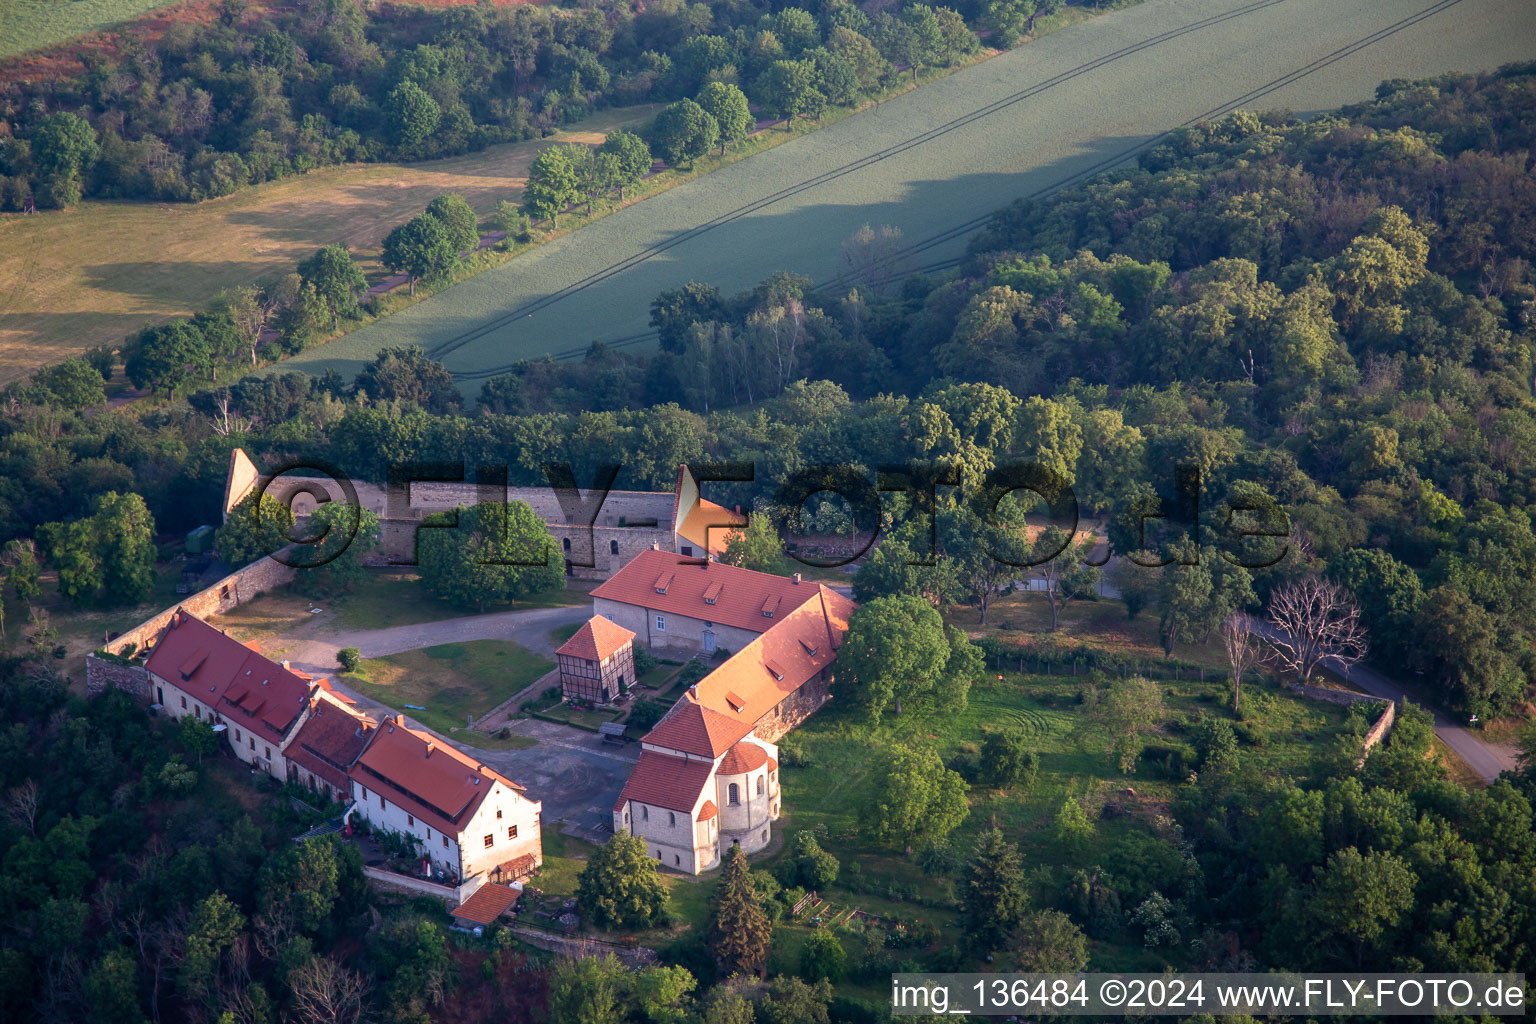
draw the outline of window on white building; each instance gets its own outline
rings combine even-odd
[[[414,817],[408,813],[407,815],[408,826],[414,828],[415,824]]]
[[[181,708],[184,710],[188,707],[187,699],[184,695],[180,699]]]
[[[676,817],[675,812],[669,812],[669,827],[675,827],[676,823]]]
[[[503,814],[502,810],[498,808],[496,811],[496,817],[498,820],[502,819]]]
[[[617,540],[610,540],[610,551],[612,555],[619,555],[619,544]]]
[[[659,632],[665,632],[666,628],[666,623],[665,616],[658,614],[655,618],[655,629]]]
[[[758,777],[756,783],[756,789],[757,795],[764,795],[765,791],[765,777]]]
[[[241,734],[240,730],[236,727],[234,734],[237,743],[241,738]]]
[[[648,821],[649,816],[648,813],[648,807],[642,805],[642,821]]]
[[[513,840],[517,838],[518,832],[518,826],[514,825],[508,827],[508,839]]]
[[[494,834],[488,834],[484,836],[484,848],[491,848],[494,844]]]
[[[447,836],[445,835],[441,837],[442,846],[446,849],[449,845]]]
[[[739,805],[739,786],[732,782],[729,786],[729,805]]]

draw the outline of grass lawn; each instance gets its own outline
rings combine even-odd
[[[550,631],[550,638],[552,643],[557,647],[564,644],[567,641],[582,627],[583,623],[575,623],[558,627]]]
[[[595,730],[603,723],[614,721],[625,712],[617,709],[582,710],[574,708],[559,700],[547,707],[537,709],[541,715]]]
[[[1040,759],[1040,774],[1028,791],[972,787],[969,817],[950,839],[955,851],[966,855],[979,832],[995,824],[1020,846],[1027,868],[1143,862],[1153,836],[1165,837],[1157,818],[1165,814],[1181,780],[1168,777],[1159,766],[1142,761],[1133,775],[1122,774],[1106,754],[1107,735],[1079,707],[1088,678],[1006,672],[972,688],[967,709],[955,714],[911,710],[873,730],[847,710],[831,705],[796,730],[793,740],[811,764],[786,764],[783,776],[785,818],[776,826],[787,840],[799,829],[821,826],[828,831],[822,845],[842,860],[843,875],[821,894],[836,910],[856,907],[889,925],[922,921],[941,928],[941,945],[954,939],[955,913],[929,900],[953,883],[927,875],[915,858],[875,841],[862,827],[858,810],[872,802],[876,782],[870,748],[883,744],[932,746],[948,763],[961,754],[974,753],[987,728],[1005,726],[1022,730]],[[1262,745],[1243,744],[1240,756],[1263,773],[1277,777],[1303,773],[1316,765],[1348,729],[1348,711],[1335,705],[1293,698],[1270,684],[1252,684],[1253,724]],[[1189,724],[1200,712],[1231,718],[1224,681],[1160,682],[1169,716],[1149,744],[1190,746]],[[1067,848],[1056,835],[1054,818],[1068,795],[1079,801],[1095,820],[1097,834],[1089,849]],[[1091,952],[1095,969],[1156,970],[1162,965],[1135,942],[1100,942]],[[776,934],[775,954],[791,964],[798,948],[791,933],[803,926],[789,924],[782,951]],[[840,934],[852,958],[861,938]],[[872,997],[879,993],[856,984],[850,994]]]
[[[475,611],[458,608],[429,594],[415,572],[373,571],[369,582],[352,593],[336,597],[328,603],[336,610],[340,626],[349,629],[377,629],[472,615]],[[585,591],[561,589],[520,600],[506,606],[488,608],[487,612],[582,605],[591,599]]]
[[[467,716],[482,716],[553,668],[553,664],[512,642],[484,640],[435,646],[376,659],[365,659],[355,672],[342,675],[345,682],[367,696],[380,701],[443,733],[464,729]],[[479,741],[481,734],[457,737],[468,742]],[[418,704],[427,710],[405,707]]]
[[[322,245],[341,242],[358,254],[367,273],[383,273],[374,256],[383,237],[395,226],[418,213],[441,191],[457,191],[483,216],[502,199],[518,200],[529,164],[540,149],[559,142],[598,143],[614,128],[649,121],[660,105],[607,109],[551,138],[494,146],[477,153],[414,164],[380,163],[329,167],[196,204],[90,200],[70,210],[0,216],[0,294],[8,297],[7,320],[0,328],[0,384],[24,377],[38,367],[103,343],[115,344],[141,327],[195,311],[222,289],[279,278]],[[72,18],[83,9],[141,10],[158,5],[152,0],[0,0],[0,55],[15,27],[8,12],[24,8],[32,19]]]

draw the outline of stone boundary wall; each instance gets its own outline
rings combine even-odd
[[[641,966],[657,962],[657,955],[654,950],[638,946],[626,946],[585,937],[560,935],[525,925],[515,925],[508,928],[518,939],[538,948],[576,958],[614,954],[628,966]]]
[[[107,643],[103,649],[112,654],[121,654],[133,644],[136,657],[158,638],[176,611],[182,609],[203,620],[225,613],[254,598],[257,594],[271,591],[291,583],[297,571],[268,557],[264,557],[217,581],[209,587],[170,606]],[[142,700],[148,700],[150,691],[147,672],[141,667],[123,666],[91,654],[87,656],[86,691],[90,696],[113,686],[123,689]]]
[[[829,670],[825,670],[785,697],[778,705],[764,714],[754,725],[754,733],[758,738],[772,743],[802,723],[823,706],[831,697],[831,679]]]
[[[408,895],[427,895],[443,900],[448,910],[455,909],[487,881],[483,875],[475,875],[457,887],[430,882],[378,868],[365,866],[363,871],[369,882],[379,888]]]
[[[1385,738],[1394,724],[1397,706],[1395,702],[1388,702],[1385,709],[1367,733],[1363,742],[1362,751],[1356,762],[1357,771],[1363,767],[1371,750]]]

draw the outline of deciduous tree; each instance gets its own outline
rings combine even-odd
[[[601,927],[646,928],[658,922],[665,913],[667,891],[643,841],[623,830],[591,855],[579,878],[577,896],[579,906],[586,918]]]
[[[561,554],[544,521],[524,502],[488,502],[435,517],[420,530],[418,546],[421,577],[429,593],[459,606],[483,610],[488,605],[505,604],[520,598],[562,587],[564,581]]]
[[[911,846],[924,841],[936,841],[946,836],[962,823],[968,812],[966,783],[958,774],[945,767],[936,752],[926,747],[908,745],[885,749],[873,759],[877,780],[867,805],[860,810],[863,823],[878,839],[900,846]]]
[[[753,123],[746,96],[737,85],[720,82],[711,82],[704,86],[695,99],[700,108],[715,119],[719,127],[719,141],[722,155],[727,145],[745,139]]]
[[[457,264],[459,251],[456,247],[446,225],[438,218],[422,214],[394,228],[384,240],[380,261],[391,271],[407,274],[411,296],[418,280],[446,272]]]
[[[294,519],[291,508],[269,493],[257,494],[253,492],[235,506],[215,535],[214,546],[221,560],[231,567],[243,566],[279,550],[291,541]]]

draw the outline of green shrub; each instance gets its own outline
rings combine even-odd
[[[340,667],[346,672],[355,672],[360,664],[361,658],[360,650],[355,647],[344,647],[337,652],[337,660]]]

